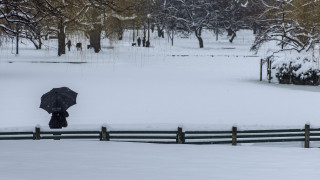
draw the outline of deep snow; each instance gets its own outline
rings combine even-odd
[[[320,127],[318,108],[320,104],[319,87],[270,84],[266,82],[259,82],[259,64],[262,53],[256,55],[248,51],[253,39],[251,32],[242,30],[233,44],[228,43],[226,37],[220,37],[219,42],[215,42],[212,33],[205,34],[205,49],[198,49],[196,39],[176,39],[174,48],[164,39],[152,39],[151,43],[153,48],[130,47],[130,36],[126,36],[124,41],[110,45],[107,40],[103,40],[103,51],[97,54],[85,49],[80,54],[73,46],[72,51],[61,57],[56,57],[55,41],[45,42],[49,49],[37,51],[24,40],[19,56],[12,54],[11,43],[0,49],[0,109],[1,114],[0,131],[31,130],[38,124],[44,129],[48,129],[50,115],[39,108],[41,95],[54,87],[68,86],[79,93],[78,104],[70,108],[69,126],[66,130],[81,129],[88,130],[100,128],[103,123],[110,129],[152,129],[159,130],[176,129],[179,124],[182,128],[198,130],[229,129],[235,124],[240,129],[290,128],[303,128],[305,123],[310,123],[312,127]],[[206,145],[202,146],[188,145],[168,145],[69,140],[41,140],[39,141],[0,141],[0,179],[10,180],[33,179],[67,179],[71,180],[102,179],[122,180],[131,179],[205,179],[217,179],[221,180],[238,179],[280,180],[285,179],[319,179],[319,148],[303,149],[301,143],[289,143],[261,144],[257,148],[253,143],[235,147],[228,145]],[[83,64],[71,64],[66,62],[83,62]]]

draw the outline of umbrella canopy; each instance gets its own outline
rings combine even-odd
[[[50,91],[42,95],[41,100],[40,108],[44,109],[45,110],[49,113],[51,113],[57,111],[64,111],[66,110],[73,105],[76,104],[77,93],[66,87],[62,87],[60,88],[54,88]]]

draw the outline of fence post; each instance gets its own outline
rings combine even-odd
[[[176,139],[176,143],[179,144],[184,144],[185,142],[184,134],[182,130],[182,127],[178,127],[178,129]]]
[[[262,75],[263,63],[263,59],[261,59],[260,62],[260,81],[262,81]]]
[[[305,124],[305,143],[304,147],[307,148],[311,147],[310,146],[310,125],[309,124]]]
[[[237,127],[232,127],[232,145],[235,146],[237,145]]]
[[[35,140],[40,140],[40,127],[36,126],[38,127],[35,127]]]
[[[100,137],[100,141],[107,141],[107,128],[103,126],[102,125]]]

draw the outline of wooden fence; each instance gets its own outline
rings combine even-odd
[[[260,143],[283,142],[304,142],[304,147],[309,149],[311,141],[320,141],[320,128],[311,128],[308,124],[302,129],[283,129],[261,130],[238,130],[237,127],[232,127],[231,131],[185,131],[179,126],[176,131],[108,131],[106,127],[102,127],[100,131],[41,131],[39,127],[35,127],[35,131],[13,132],[0,132],[0,140],[31,140],[52,139],[56,140],[65,139],[88,139],[104,141],[113,141],[136,142],[148,143],[183,144],[230,144],[235,145],[243,143]]]

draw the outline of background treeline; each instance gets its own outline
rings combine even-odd
[[[90,45],[97,53],[101,50],[100,40],[103,33],[107,38],[121,40],[124,30],[142,30],[144,38],[149,39],[149,31],[157,31],[159,37],[168,36],[173,46],[175,35],[180,34],[188,35],[193,34],[197,37],[200,49],[204,47],[203,30],[212,30],[216,35],[217,40],[219,34],[227,33],[232,43],[239,29],[252,29],[257,38],[251,49],[256,51],[266,42],[275,41],[279,47],[278,51],[293,50],[300,52],[311,50],[319,40],[320,2],[315,0],[202,0],[90,0],[0,0],[0,25],[1,33],[17,40],[25,38],[31,41],[37,49],[42,49],[42,41],[52,34],[58,38],[58,56],[65,53],[66,34],[78,31],[83,31],[90,41]]]

